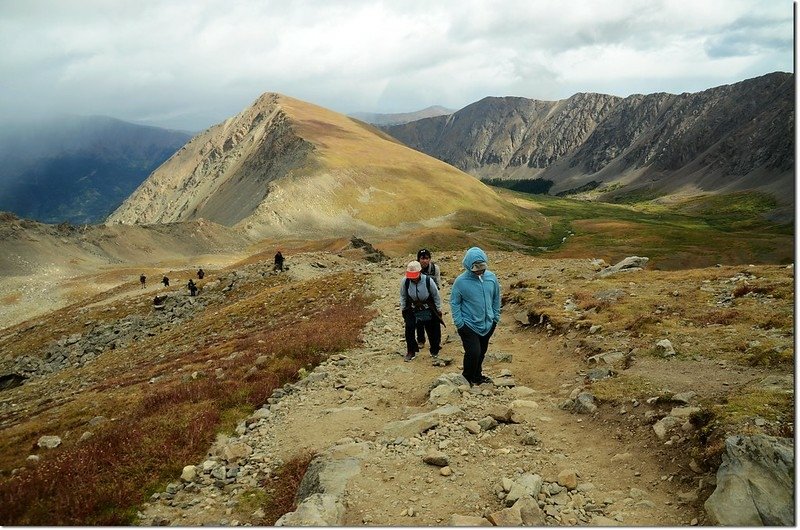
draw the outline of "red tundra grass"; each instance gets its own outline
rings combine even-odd
[[[262,405],[275,389],[294,380],[299,369],[313,367],[329,355],[356,345],[360,331],[369,318],[365,309],[366,303],[361,299],[330,305],[308,320],[282,321],[280,327],[259,330],[218,342],[208,348],[239,351],[240,355],[223,365],[227,376],[222,381],[208,376],[192,380],[178,380],[150,389],[139,398],[138,403],[116,421],[85,442],[62,450],[33,467],[0,482],[0,525],[127,525],[134,521],[136,507],[150,495],[179,474],[183,466],[200,460],[223,424],[223,418],[241,414]],[[289,506],[299,483],[299,479],[281,485],[282,490],[275,493],[276,512]],[[284,470],[287,476],[300,475],[310,458],[293,463]],[[269,362],[256,370],[252,370],[257,356],[266,356]]]

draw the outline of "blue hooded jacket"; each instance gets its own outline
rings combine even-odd
[[[465,325],[482,336],[486,335],[494,324],[498,323],[500,319],[500,286],[495,274],[487,270],[480,276],[470,270],[473,264],[478,261],[482,261],[488,264],[488,256],[478,247],[472,247],[466,251],[462,264],[466,270],[456,278],[451,288],[450,301],[453,319],[456,328],[460,328]]]

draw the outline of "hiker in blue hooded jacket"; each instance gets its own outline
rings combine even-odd
[[[453,283],[450,295],[450,304],[454,323],[461,339],[464,350],[463,375],[472,386],[492,382],[491,378],[482,374],[482,364],[488,349],[488,343],[500,319],[500,286],[496,275],[488,270],[488,258],[484,251],[477,247],[472,247],[466,251],[462,261],[465,271],[458,276]]]

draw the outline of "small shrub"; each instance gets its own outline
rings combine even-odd
[[[792,350],[780,350],[773,348],[759,348],[747,353],[745,357],[746,363],[751,366],[755,367],[759,366],[772,367],[793,363],[794,357]]]
[[[738,286],[733,290],[732,294],[734,298],[738,298],[746,295],[750,293],[761,294],[766,294],[772,291],[772,287],[762,287],[754,286],[747,284],[743,284]]]
[[[730,325],[736,321],[740,317],[740,313],[734,309],[724,309],[720,310],[713,310],[693,319],[700,324],[705,325]]]
[[[660,319],[650,314],[639,314],[630,322],[624,328],[632,332],[636,331],[640,331],[648,326],[654,325],[662,321]]]
[[[572,297],[576,302],[578,308],[584,311],[594,309],[599,312],[609,306],[609,302],[605,300],[601,300],[595,297],[591,292],[585,291],[580,291],[573,293]]]
[[[265,514],[264,524],[271,526],[283,515],[296,509],[297,507],[296,495],[303,478],[309,466],[316,454],[310,451],[306,450],[284,464],[279,470],[276,475],[270,478],[270,482],[265,485],[268,501],[263,507]]]

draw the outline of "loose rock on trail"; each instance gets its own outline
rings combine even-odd
[[[399,258],[377,263],[356,263],[321,253],[292,257],[289,273],[299,280],[351,267],[373,301],[377,316],[363,329],[363,346],[333,356],[295,384],[286,385],[229,436],[220,435],[204,461],[186,462],[185,473],[142,507],[138,517],[141,525],[264,525],[263,510],[245,510],[247,496],[258,489],[285,462],[306,449],[319,454],[301,487],[302,502],[296,512],[285,515],[278,524],[370,526],[523,525],[690,525],[705,520],[697,493],[714,478],[708,473],[698,475],[664,452],[652,429],[627,427],[629,419],[645,414],[646,403],[621,421],[604,413],[576,414],[560,407],[583,384],[586,368],[572,352],[568,336],[522,328],[508,306],[491,342],[484,369],[495,383],[472,387],[459,380],[462,355],[460,343],[447,313],[441,358],[453,360],[451,365],[434,364],[425,349],[411,362],[403,363],[402,319],[398,305],[399,285],[405,261]],[[436,260],[445,271],[443,299],[449,301],[449,286],[460,270],[461,253],[444,253]],[[507,290],[513,253],[490,253],[490,269],[497,271],[502,287]],[[593,271],[590,260],[568,260],[571,266]]]

